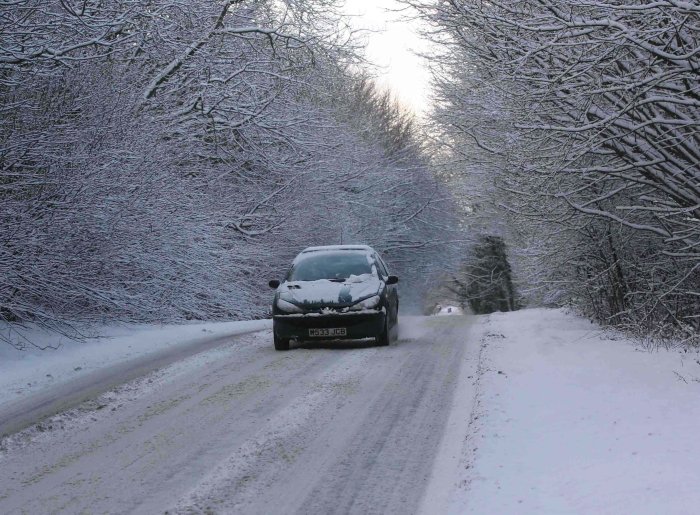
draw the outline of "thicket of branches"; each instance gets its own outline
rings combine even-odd
[[[510,1],[423,0],[408,1],[431,26],[425,33],[437,43],[437,55],[433,56],[437,102],[432,129],[453,157],[453,169],[469,177],[477,198],[474,219],[500,218],[505,222],[508,241],[517,249],[516,271],[530,297],[549,303],[572,303],[600,321],[658,337],[697,343],[700,320],[700,86],[700,7],[693,3],[665,0],[651,3],[640,0],[623,1],[525,0]],[[494,221],[480,220],[481,228]]]
[[[358,70],[362,65],[361,49],[343,22],[336,0],[196,0],[109,0],[105,1],[17,0],[0,6],[0,322],[34,323],[63,332],[84,323],[119,321],[143,322],[264,316],[269,305],[266,281],[283,270],[293,256],[306,245],[364,241],[384,252],[406,280],[424,279],[428,261],[449,259],[442,246],[449,238],[451,205],[430,172],[429,161],[414,132],[411,117]]]
[[[481,235],[472,246],[470,254],[460,268],[458,273],[451,278],[446,284],[447,288],[453,292],[459,300],[461,307],[465,309],[468,307],[473,314],[487,314],[495,312],[506,312],[513,311],[519,308],[519,304],[513,281],[512,270],[508,259],[506,245],[502,238],[488,235]]]

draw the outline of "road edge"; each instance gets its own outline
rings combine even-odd
[[[86,402],[94,400],[102,394],[116,387],[144,376],[156,370],[217,347],[232,339],[250,334],[269,330],[269,328],[255,328],[243,331],[233,331],[228,334],[197,338],[172,348],[167,348],[104,368],[64,383],[50,390],[38,392],[34,395],[0,408],[0,439],[19,432],[47,418],[74,408]]]
[[[433,466],[428,485],[423,496],[418,513],[422,515],[432,515],[438,513],[447,513],[450,505],[451,495],[454,490],[464,486],[457,483],[461,478],[460,467],[469,451],[465,447],[469,441],[469,429],[479,396],[479,371],[482,367],[485,328],[488,318],[475,316],[473,321],[464,337],[467,347],[463,356],[458,378],[451,403],[450,413]]]

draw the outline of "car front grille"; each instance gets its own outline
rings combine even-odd
[[[290,317],[286,316],[278,317],[286,323],[295,327],[308,328],[323,328],[350,327],[364,323],[375,319],[380,314],[363,314],[354,315],[328,315],[301,317]]]

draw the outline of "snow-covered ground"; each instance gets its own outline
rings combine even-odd
[[[36,330],[25,331],[21,334],[22,340],[32,342],[25,350],[20,350],[0,341],[0,406],[40,392],[84,375],[113,365],[126,362],[160,351],[199,341],[203,343],[214,339],[246,333],[271,327],[271,320],[258,320],[215,323],[202,323],[182,325],[136,325],[96,328],[95,331],[102,337],[78,341],[53,333]],[[42,351],[37,347],[54,347]],[[3,331],[8,334],[6,326]],[[20,335],[14,333],[15,339]]]
[[[290,352],[275,352],[270,330],[226,340],[216,346],[107,391],[98,398],[0,440],[0,514],[44,513],[214,514],[399,514],[416,513],[440,443],[464,354],[479,347],[467,336],[472,322],[469,317],[401,317],[399,340],[384,348],[367,341],[294,343]]]
[[[695,351],[645,351],[626,339],[605,334],[587,320],[556,310],[538,309],[479,317],[472,334],[480,339],[480,354],[475,372],[463,366],[453,410],[423,506],[424,513],[531,514],[700,514],[700,440],[697,435],[700,420],[700,355]]]
[[[538,309],[476,317],[402,317],[399,341],[383,349],[364,342],[298,344],[288,354],[273,351],[270,329],[216,345],[113,389],[92,400],[0,441],[0,513],[77,512],[84,508],[103,512],[239,513],[410,513],[439,514],[696,514],[700,505],[700,439],[696,438],[700,414],[700,353],[678,350],[650,352],[579,317],[556,310]],[[40,388],[156,351],[266,327],[270,321],[124,329],[110,339],[82,344],[67,342],[53,354],[33,352],[21,356],[4,347],[0,364],[0,395],[9,399],[4,384],[31,393],[20,382],[27,381]],[[0,404],[0,415],[18,404]]]

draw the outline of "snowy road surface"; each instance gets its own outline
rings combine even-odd
[[[400,340],[383,349],[364,342],[295,345],[288,354],[273,351],[271,331],[251,334],[173,364],[104,394],[99,400],[81,406],[4,440],[0,449],[0,513],[304,513],[414,513],[420,508],[451,410],[456,383],[469,350],[469,317],[402,317]]]
[[[138,378],[150,372],[213,348],[237,335],[256,332],[270,325],[267,320],[227,324],[212,324],[218,331],[212,335],[192,337],[192,332],[181,341],[164,348],[161,341],[149,334],[140,336],[148,339],[149,345],[141,345],[140,353],[135,351],[125,355],[106,356],[104,351],[131,342],[133,338],[115,343],[102,343],[97,362],[89,368],[83,355],[60,356],[65,363],[51,368],[51,356],[44,356],[44,370],[17,366],[18,377],[40,387],[34,395],[10,402],[0,403],[0,438],[20,430],[49,416],[65,411],[133,379]],[[60,368],[72,368],[77,362],[85,365],[73,369],[86,372],[71,378],[61,377]],[[14,383],[2,385],[6,397],[17,389],[16,377]],[[40,373],[37,378],[37,371],[45,372],[47,370],[53,371],[50,375]],[[180,327],[179,332],[187,335],[188,331],[184,331]],[[160,337],[169,336],[166,330]],[[74,358],[83,358],[80,362]],[[220,333],[223,328],[224,336]]]

